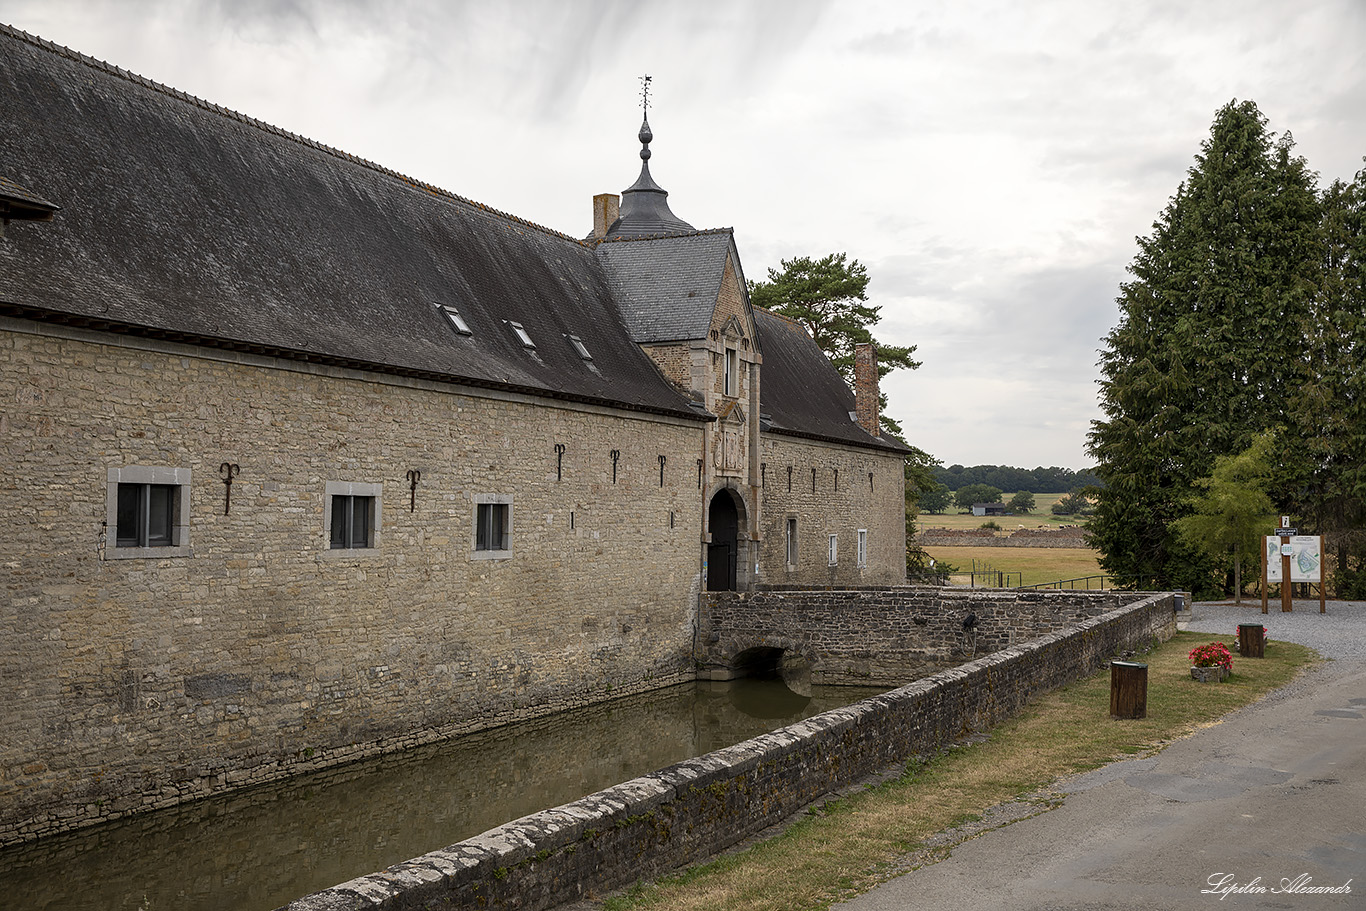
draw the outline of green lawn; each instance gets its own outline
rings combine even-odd
[[[979,565],[1003,572],[1022,573],[1022,580],[1014,584],[1029,585],[1081,578],[1101,574],[1097,552],[1088,548],[1033,548],[1000,546],[964,547],[929,546],[925,548],[927,554],[938,562],[947,562],[960,571],[966,572],[972,568],[974,559]],[[951,580],[956,584],[967,584],[967,578]]]

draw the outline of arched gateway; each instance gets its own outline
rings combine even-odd
[[[709,506],[708,521],[710,540],[707,546],[707,589],[711,591],[737,591],[737,567],[739,562],[740,532],[743,505],[732,491],[723,488],[714,495]]]

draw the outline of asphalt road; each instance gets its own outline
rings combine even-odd
[[[1120,761],[1057,785],[1065,796],[1049,811],[1028,802],[1001,807],[986,823],[1008,821],[951,847],[946,858],[903,874],[854,900],[832,906],[843,911],[1124,911],[1207,908],[1366,909],[1366,658],[1366,603],[1330,602],[1328,615],[1318,615],[1318,603],[1297,602],[1294,615],[1218,605],[1193,605],[1190,627],[1232,635],[1237,623],[1265,619],[1269,637],[1306,642],[1333,659],[1282,689],[1148,758]],[[952,845],[963,833],[947,833],[943,839]]]

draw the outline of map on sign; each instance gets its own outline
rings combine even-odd
[[[1322,546],[1322,536],[1304,535],[1290,536],[1290,582],[1321,582]],[[1280,536],[1267,536],[1265,540],[1267,573],[1267,583],[1277,583],[1282,581],[1282,544]]]

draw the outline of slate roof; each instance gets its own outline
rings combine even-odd
[[[160,85],[8,27],[0,26],[0,138],[6,177],[62,207],[54,222],[13,226],[0,245],[0,313],[281,356],[506,389],[702,419],[629,337],[592,246]],[[473,333],[456,334],[436,306],[456,306]],[[521,322],[537,347],[526,349],[508,323]],[[580,337],[593,359],[585,362],[566,338]]]
[[[50,220],[54,211],[60,208],[36,195],[0,174],[0,216],[22,220]]]
[[[610,239],[597,245],[597,256],[605,269],[630,335],[638,344],[702,339],[707,337],[727,258],[733,248],[733,231],[727,228],[653,237]]]
[[[764,308],[754,307],[754,313],[763,353],[760,393],[766,432],[811,438],[909,454],[909,448],[894,439],[869,435],[849,414],[855,410],[855,394],[800,324]]]

